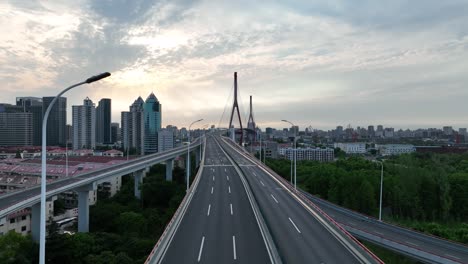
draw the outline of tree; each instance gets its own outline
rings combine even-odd
[[[5,264],[23,264],[37,262],[38,257],[37,254],[38,250],[38,246],[32,240],[30,236],[23,236],[19,234],[14,231],[9,231],[8,233],[0,237],[0,263]]]

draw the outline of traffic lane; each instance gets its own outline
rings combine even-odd
[[[363,218],[351,216],[347,214],[334,209],[328,204],[316,199],[311,200],[319,206],[319,207],[333,218],[339,223],[360,229],[372,234],[386,238],[412,247],[419,248],[437,255],[444,256],[460,261],[461,260],[468,263],[468,247],[466,250],[454,248],[449,244],[444,245],[444,241],[443,240],[436,244],[430,242],[426,239],[438,239],[433,237],[426,238],[422,238],[423,234],[416,233],[416,234],[409,230],[401,230],[395,231],[395,229],[399,229],[399,227],[390,226],[385,223],[375,223],[371,220],[363,220]]]
[[[285,245],[289,255],[297,250],[303,251],[303,255],[299,258],[294,255],[287,257],[297,257],[290,261],[311,261],[319,263],[323,262],[342,263],[359,263],[359,261],[327,230],[300,204],[267,175],[254,168],[246,169],[257,175],[251,184],[256,185],[258,191],[263,193],[263,195],[270,204],[278,205],[273,210],[283,213],[276,217],[282,218],[284,227],[289,228],[289,231],[297,234],[297,239],[293,240],[294,243],[289,242]]]
[[[225,191],[230,199],[230,204],[232,204],[232,210],[234,226],[234,232],[236,241],[237,259],[238,263],[270,263],[270,259],[266,247],[265,242],[260,232],[259,227],[249,201],[243,184],[235,168],[230,167],[225,170],[229,179],[226,176],[226,183],[229,185]]]
[[[204,231],[203,227],[207,221],[207,217],[206,212],[209,200],[209,196],[211,191],[208,184],[212,174],[212,172],[203,170],[198,187],[187,209],[179,226],[176,231],[172,240],[162,260],[162,263],[194,263],[198,259],[199,247]]]

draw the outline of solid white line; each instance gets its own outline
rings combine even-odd
[[[207,217],[208,216],[210,215],[210,211],[211,205],[210,203],[209,205],[207,213]]]
[[[291,218],[289,218],[289,220],[295,228],[296,229],[298,233],[302,233],[301,232],[295,224]]]
[[[229,176],[226,176],[228,181],[229,181]]]
[[[232,204],[230,204],[231,215],[233,215],[233,211]]]
[[[275,201],[277,203],[279,203],[275,197],[274,197],[272,193],[271,196]]]
[[[260,183],[264,186],[265,186],[263,182],[261,180]]]
[[[212,195],[213,193],[214,187],[212,187],[211,192]]]
[[[420,246],[416,244],[408,241],[406,241],[406,243],[414,246]]]
[[[236,251],[236,247],[235,236],[233,236],[233,257],[235,261],[237,258]]]
[[[462,259],[453,255],[447,254],[445,254],[446,256],[454,258],[459,260]]]
[[[201,258],[201,256],[203,249],[205,237],[203,235],[200,248],[198,258],[198,262],[200,262]]]
[[[230,194],[231,192],[230,186],[229,185],[228,188]]]

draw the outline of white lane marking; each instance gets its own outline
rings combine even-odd
[[[383,235],[383,233],[376,231],[374,231],[376,234]]]
[[[453,255],[447,254],[445,254],[446,256],[454,258],[459,260],[462,259],[458,257]]]
[[[231,193],[231,190],[229,185],[228,188],[229,193]]]
[[[229,176],[226,176],[228,181],[229,181]]]
[[[265,185],[261,180],[260,182],[264,187]]]
[[[235,236],[233,236],[233,257],[235,261],[237,259],[236,250],[236,245]]]
[[[295,224],[291,218],[289,218],[289,220],[295,228],[296,229],[298,233],[302,233],[301,232]]]
[[[414,246],[420,246],[416,244],[408,241],[406,241],[406,243]]]
[[[207,213],[207,217],[208,216],[210,215],[210,211],[211,205],[210,203],[209,205]]]
[[[200,262],[203,249],[205,237],[203,235],[200,248],[198,258],[198,262]]]
[[[252,175],[257,176],[255,172],[252,173],[254,174]]]
[[[224,168],[225,172],[227,172],[226,167],[225,170]]]
[[[213,175],[213,181],[215,181],[215,177]]]
[[[275,197],[274,197],[272,193],[271,196],[277,204],[278,203],[279,203]]]
[[[214,187],[212,187],[211,191],[211,195],[212,193],[213,195]]]
[[[356,226],[356,224],[352,222],[348,222],[349,225]]]
[[[232,204],[230,204],[231,215],[233,215],[233,211]]]

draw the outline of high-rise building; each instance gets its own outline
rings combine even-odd
[[[73,122],[72,124],[73,128],[73,150],[84,148],[89,149],[94,149],[96,145],[96,109],[94,104],[88,97],[83,100],[83,105],[77,106],[72,106],[72,110]]]
[[[48,118],[47,129],[47,133],[46,142],[48,146],[61,145],[65,145],[66,139],[66,135],[67,113],[66,109],[67,103],[67,98],[61,96],[55,103],[51,110]],[[56,97],[42,97],[43,105],[42,110],[44,115],[52,100]]]
[[[111,123],[111,143],[114,143],[118,141],[121,141],[121,132],[119,123]]]
[[[111,99],[104,98],[100,100],[96,109],[96,143],[111,143]]]
[[[158,132],[158,152],[161,152],[169,150],[175,147],[175,135],[173,130],[169,129],[163,129]]]
[[[371,139],[372,138],[376,135],[375,134],[374,126],[370,125],[368,127],[368,135]]]
[[[16,105],[22,107],[24,112],[28,112],[32,113],[33,139],[32,145],[36,146],[40,146],[42,141],[42,133],[43,107],[43,103],[42,98],[36,97],[16,97]]]
[[[143,108],[144,102],[142,98],[138,97],[130,107],[130,111],[126,112],[121,112],[121,132],[122,142],[124,149],[132,148],[136,149],[137,153],[144,156],[144,142],[145,134],[144,136],[145,128],[145,124]]]
[[[4,104],[0,104],[0,146],[31,146],[33,138],[33,130],[32,113],[26,112],[22,112],[21,107]]]
[[[161,129],[161,104],[153,93],[151,93],[146,100],[143,107],[144,109],[144,125],[145,123],[144,144],[145,154],[155,153],[158,152],[158,133]]]

